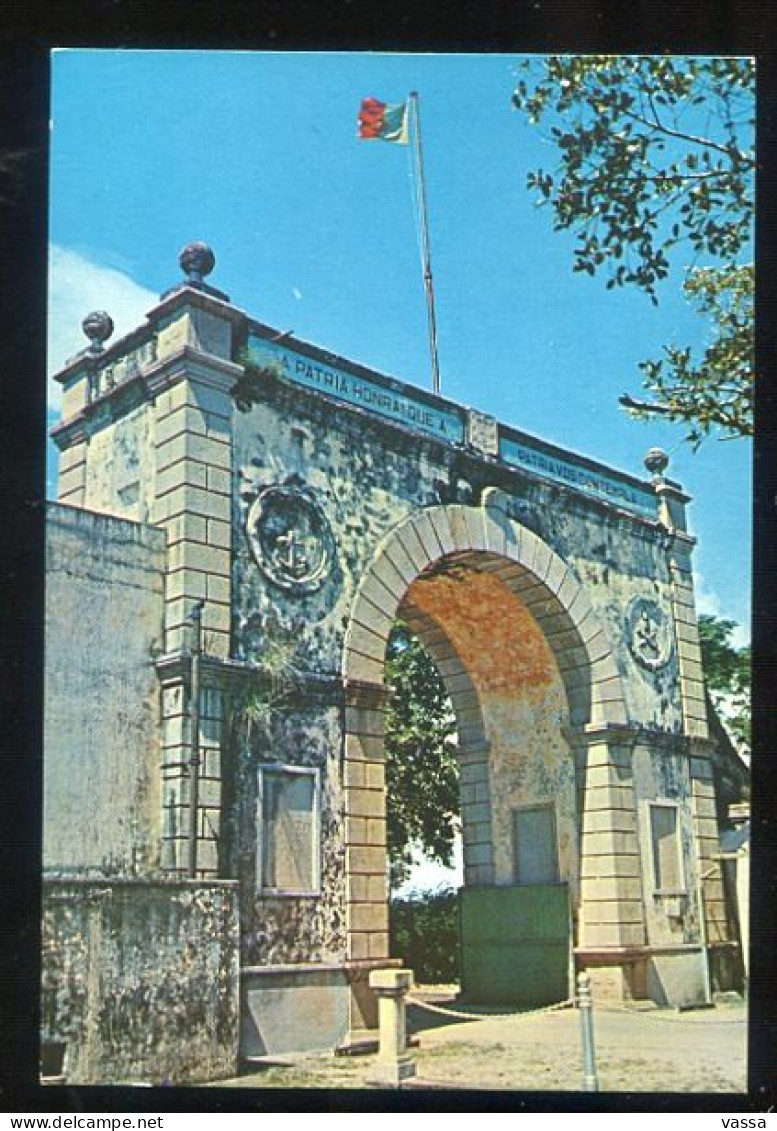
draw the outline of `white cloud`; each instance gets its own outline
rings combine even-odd
[[[94,310],[106,310],[113,320],[115,327],[113,341],[143,322],[146,314],[158,301],[159,295],[140,285],[127,275],[115,269],[103,266],[67,248],[53,245],[50,252],[49,265],[48,359],[48,403],[51,408],[58,409],[61,403],[61,386],[51,379],[51,375],[61,369],[67,360],[89,344],[80,325],[86,314]]]
[[[704,577],[697,573],[694,578],[697,615],[711,615],[720,619],[740,621],[740,617],[729,608],[724,608],[720,597],[712,590],[707,587]],[[749,621],[745,620],[745,623],[738,623],[733,631],[730,639],[734,647],[739,648],[747,646],[750,642],[750,628]]]
[[[414,845],[412,851],[413,860],[411,866],[409,878],[393,893],[402,898],[421,892],[431,892],[441,887],[450,887],[457,889],[463,885],[463,850],[461,837],[458,833],[454,840],[452,865],[448,867],[428,859],[425,855],[420,844]]]

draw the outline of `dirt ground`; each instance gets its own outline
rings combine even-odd
[[[414,1005],[408,1009],[408,1027],[413,1040],[411,1052],[417,1067],[417,1077],[405,1085],[476,1089],[582,1091],[582,1061],[579,1016],[575,1009],[529,1014],[500,1014],[479,1012],[472,1022],[446,1017]],[[715,1008],[683,1012],[652,1008],[598,1007],[594,1014],[595,1048],[600,1092],[746,1092],[746,1006],[740,1002],[719,1004]],[[218,1086],[277,1088],[359,1088],[368,1086],[376,1055],[338,1056],[309,1054],[283,1058],[289,1065],[270,1067],[223,1082]],[[449,988],[415,989],[413,997],[460,1011]]]

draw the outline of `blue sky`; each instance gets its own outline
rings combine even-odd
[[[195,237],[212,244],[218,263],[210,280],[251,316],[411,383],[430,387],[425,304],[407,147],[356,139],[356,117],[361,99],[370,95],[396,103],[414,89],[420,93],[443,394],[546,439],[641,476],[646,449],[657,444],[671,454],[670,474],[693,495],[689,522],[699,541],[695,556],[699,608],[740,622],[740,643],[750,631],[751,445],[709,440],[694,454],[677,425],[634,422],[616,404],[620,392],[640,393],[639,360],[659,356],[663,343],[704,345],[706,327],[681,298],[679,275],[661,292],[658,309],[634,290],[606,292],[603,280],[572,274],[571,236],[552,232],[550,212],[536,207],[524,184],[530,169],[553,166],[553,147],[511,105],[518,55],[91,51],[61,51],[53,55],[51,181],[50,372],[85,343],[79,321],[91,308],[106,308],[122,333],[140,321],[160,293],[179,281],[178,251]],[[51,413],[58,411],[57,391],[51,384]]]

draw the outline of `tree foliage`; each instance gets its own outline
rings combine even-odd
[[[681,251],[685,295],[712,324],[710,345],[697,361],[689,348],[666,347],[663,359],[643,362],[644,386],[656,399],[644,402],[626,395],[621,402],[636,415],[660,414],[690,424],[689,439],[696,444],[714,427],[727,437],[752,433],[752,329],[753,271],[747,264],[752,234],[755,157],[753,149],[755,75],[752,60],[740,58],[635,57],[623,56],[557,57],[526,60],[512,101],[534,123],[547,127],[559,161],[550,172],[541,168],[529,174],[528,185],[552,211],[554,229],[575,232],[574,270],[592,275],[604,273],[608,289],[632,285],[657,302],[659,284],[668,277]]]
[[[701,268],[692,270],[684,282],[684,292],[711,322],[711,340],[700,359],[694,359],[691,348],[664,347],[664,358],[640,363],[646,378],[644,384],[657,401],[648,411],[660,411],[672,420],[683,420],[689,425],[688,438],[695,446],[716,426],[729,436],[747,436],[753,433],[753,333],[754,273],[751,265],[731,266],[722,269]],[[625,394],[620,402],[640,416],[644,407]]]
[[[447,866],[451,863],[459,806],[458,775],[453,738],[456,728],[450,702],[438,671],[421,644],[402,623],[398,623],[390,639],[387,658],[387,681],[393,692],[387,714],[385,737],[388,810],[387,832],[392,886],[398,886],[408,875],[414,846],[420,846],[429,858]]]
[[[390,943],[392,956],[401,958],[404,965],[412,969],[417,982],[431,984],[456,982],[460,974],[460,950],[458,893],[449,887],[441,887],[435,891],[415,894],[408,898],[392,900],[390,907]]]
[[[749,747],[751,739],[751,714],[750,699],[751,653],[750,647],[736,648],[731,642],[731,636],[736,626],[735,622],[710,615],[700,615],[699,620],[699,630],[704,674],[708,690],[721,716],[737,740]]]

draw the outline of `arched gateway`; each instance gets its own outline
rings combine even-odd
[[[579,896],[579,821],[576,802],[576,760],[584,782],[586,734],[625,726],[626,712],[619,673],[607,637],[591,604],[573,571],[532,531],[509,517],[510,497],[495,488],[487,488],[481,508],[457,505],[426,507],[398,525],[381,544],[358,590],[345,639],[344,672],[348,707],[345,723],[346,775],[359,779],[359,768],[369,765],[370,739],[381,738],[381,721],[375,717],[388,695],[382,674],[389,636],[397,617],[408,623],[433,657],[451,698],[457,722],[459,760],[463,770],[464,882],[489,885],[513,883],[517,863],[504,810],[510,813],[511,794],[525,806],[553,809],[551,826],[563,851],[560,872]],[[383,943],[353,926],[349,943],[351,955],[368,954]],[[383,751],[373,740],[374,764],[379,766]],[[382,859],[374,876],[385,876],[386,862]],[[353,804],[347,791],[346,810]]]
[[[484,993],[500,979],[494,970],[476,906],[506,909],[495,918],[525,923],[510,944],[519,999],[555,945],[566,989],[570,955],[592,974],[595,992],[681,1004],[703,1000],[709,993],[708,957],[720,985],[732,950],[715,863],[717,832],[714,786],[682,490],[663,474],[667,461],[653,452],[646,481],[549,445],[476,412],[348,362],[248,318],[194,272],[149,314],[147,324],[105,349],[105,318],[87,323],[93,344],[59,375],[64,386],[59,499],[50,516],[51,614],[49,653],[58,673],[47,683],[46,861],[60,888],[50,907],[79,899],[72,876],[100,879],[102,895],[123,876],[122,907],[138,882],[159,884],[193,931],[217,895],[234,932],[223,936],[221,1001],[236,993],[236,970],[224,956],[239,936],[241,1050],[244,1056],[342,1044],[375,1023],[368,971],[389,961],[383,725],[386,644],[397,617],[409,624],[435,660],[455,709],[460,769],[465,881],[465,992]],[[544,936],[528,901],[539,884],[564,894],[561,936]],[[133,624],[113,623],[107,640],[90,615],[71,615],[127,593],[132,587]],[[117,654],[125,676],[95,717],[100,665],[114,671]],[[76,837],[71,820],[76,777],[89,791]],[[193,663],[192,609],[201,604],[202,656]],[[90,655],[90,670],[58,663],[69,646]],[[163,964],[172,934],[147,939]],[[192,1079],[217,1072],[214,1058],[191,1068]],[[81,1079],[100,1079],[102,1069],[83,1058]],[[227,1047],[236,1015],[212,1039]],[[67,930],[57,919],[53,952]]]

